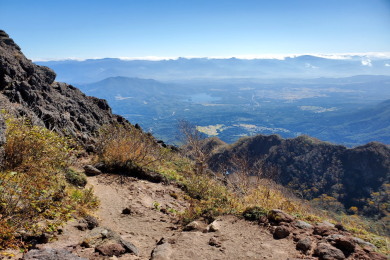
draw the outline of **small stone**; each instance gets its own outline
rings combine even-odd
[[[82,231],[84,231],[88,229],[88,224],[84,222],[80,222],[76,227],[78,229]]]
[[[318,226],[324,226],[334,228],[335,226],[335,225],[327,221],[322,221],[324,222],[318,223]]]
[[[153,249],[151,260],[169,260],[171,259],[172,249],[171,245],[164,240],[164,242],[160,244],[159,245],[160,241],[154,249],[154,251]]]
[[[306,222],[301,220],[298,220],[293,223],[296,227],[297,227],[301,229],[309,229],[313,228],[313,225],[310,224]]]
[[[288,235],[289,237],[290,232],[289,228],[285,226],[277,226],[275,230],[273,235],[275,239],[282,239],[287,237]]]
[[[339,234],[332,234],[328,236],[327,235],[326,240],[329,242],[333,242],[338,239],[344,237],[343,235]]]
[[[88,215],[84,217],[84,219],[87,224],[88,229],[93,230],[91,229],[95,229],[94,228],[99,226],[99,222],[98,222],[97,218],[93,217],[95,216]]]
[[[185,226],[183,230],[186,231],[202,231],[206,229],[204,225],[198,221],[192,221],[192,222]]]
[[[376,246],[371,243],[368,242],[356,237],[352,237],[353,241],[360,245],[360,246],[365,247],[371,248],[371,250],[376,249]]]
[[[312,247],[312,242],[310,238],[309,237],[305,237],[305,238],[300,239],[297,243],[296,247],[297,249],[302,251],[305,252],[309,251]]]
[[[85,165],[84,168],[85,174],[88,176],[93,176],[100,175],[102,172],[93,166],[91,165]]]
[[[210,237],[209,244],[211,246],[213,246],[218,248],[221,247],[221,242],[217,240],[217,239],[216,237],[212,237],[211,239]]]
[[[220,230],[220,224],[216,221],[214,221],[210,224],[209,225],[207,229],[209,232],[216,232]]]
[[[123,214],[127,215],[132,214],[132,210],[129,208],[127,207],[122,210],[122,214]]]
[[[126,250],[121,244],[113,242],[106,242],[96,247],[95,250],[101,254],[105,256],[118,256],[125,253],[126,251]]]
[[[128,252],[132,253],[138,256],[139,255],[139,251],[137,247],[133,244],[130,242],[123,239],[120,239],[121,244],[122,244],[127,251]]]
[[[313,233],[314,235],[327,236],[334,234],[336,232],[335,228],[328,226],[324,226],[320,225],[322,226],[316,226],[314,229]]]
[[[346,230],[344,226],[340,223],[339,223],[335,225],[335,228],[341,231],[345,231]]]

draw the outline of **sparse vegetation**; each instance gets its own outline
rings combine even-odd
[[[86,173],[76,171],[72,169],[68,169],[65,173],[65,177],[67,182],[77,187],[85,187],[85,186],[87,183],[87,178],[85,174]]]
[[[89,192],[89,199],[85,199],[87,195],[84,191],[68,187],[65,178],[71,152],[69,140],[43,127],[33,126],[25,118],[17,119],[8,116],[7,122],[6,137],[4,166],[0,174],[0,249],[10,247],[23,246],[28,248],[20,234],[26,234],[30,236],[37,236],[43,232],[51,232],[70,218],[71,214],[94,206],[91,200],[94,196],[92,191]],[[74,192],[79,192],[85,198],[81,201],[73,196]]]
[[[98,148],[98,156],[97,160],[104,163],[106,165],[114,167],[125,167],[131,166],[145,168],[156,168],[160,162],[166,158],[169,152],[169,149],[161,147],[156,143],[156,141],[152,135],[145,133],[141,130],[129,125],[108,125],[101,128],[99,133]]]

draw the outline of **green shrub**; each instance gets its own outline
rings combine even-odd
[[[9,247],[27,247],[21,237],[17,235],[20,230],[31,236],[38,236],[44,232],[51,232],[60,226],[82,207],[93,207],[93,193],[86,191],[80,191],[82,195],[80,200],[71,196],[67,187],[65,172],[69,164],[71,149],[69,148],[70,140],[60,136],[54,132],[42,127],[32,125],[25,119],[17,119],[8,117],[6,121],[6,142],[3,147],[5,151],[4,167],[0,173],[0,250]]]
[[[85,174],[85,173],[75,171],[71,169],[68,169],[65,174],[66,181],[71,184],[77,187],[85,187],[85,186],[87,183],[87,178]]]
[[[258,221],[261,217],[266,216],[268,215],[268,211],[264,209],[263,208],[258,206],[253,206],[255,207],[250,207],[244,210],[244,211],[242,214],[245,219],[249,221]]]

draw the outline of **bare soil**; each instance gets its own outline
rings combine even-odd
[[[179,214],[189,206],[182,191],[173,185],[166,185],[159,183],[153,183],[133,178],[127,178],[123,181],[118,176],[106,175],[100,175],[93,177],[88,177],[88,185],[93,187],[96,195],[100,201],[99,209],[94,213],[101,225],[114,230],[124,238],[134,244],[139,250],[139,256],[128,253],[117,257],[102,257],[89,248],[84,248],[79,245],[87,231],[81,231],[76,228],[78,224],[77,220],[70,221],[63,229],[62,233],[55,241],[45,244],[39,245],[38,248],[64,248],[82,257],[90,259],[127,259],[131,260],[140,259],[151,259],[152,252],[156,247],[158,242],[163,238],[170,244],[170,255],[168,259],[175,260],[198,259],[275,259],[280,260],[304,257],[295,248],[294,242],[290,239],[275,240],[270,232],[258,225],[233,216],[222,216],[216,220],[220,229],[216,232],[184,231],[179,221]],[[122,214],[124,208],[129,208],[132,214]],[[216,243],[210,246],[210,239]]]

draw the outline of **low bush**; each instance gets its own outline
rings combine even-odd
[[[53,231],[71,217],[82,204],[70,196],[66,181],[65,175],[71,152],[69,140],[45,128],[31,125],[25,118],[17,119],[9,117],[6,121],[6,135],[4,167],[0,172],[0,249],[9,247],[26,246],[20,234],[28,234],[28,236],[37,236],[44,232],[49,232]]]
[[[254,207],[249,207],[244,210],[242,214],[245,219],[249,221],[258,221],[261,217],[266,216],[268,215],[268,211],[258,206],[252,206]]]
[[[143,131],[132,126],[116,125],[107,125],[100,129],[98,141],[98,160],[107,165],[127,168],[129,164],[143,168],[152,168],[157,167],[157,164],[166,158],[170,150],[162,147],[158,144],[152,135],[142,132]]]
[[[65,177],[67,182],[77,187],[85,187],[85,186],[87,183],[87,178],[84,172],[78,172],[72,169],[67,169],[67,170],[65,173]]]

